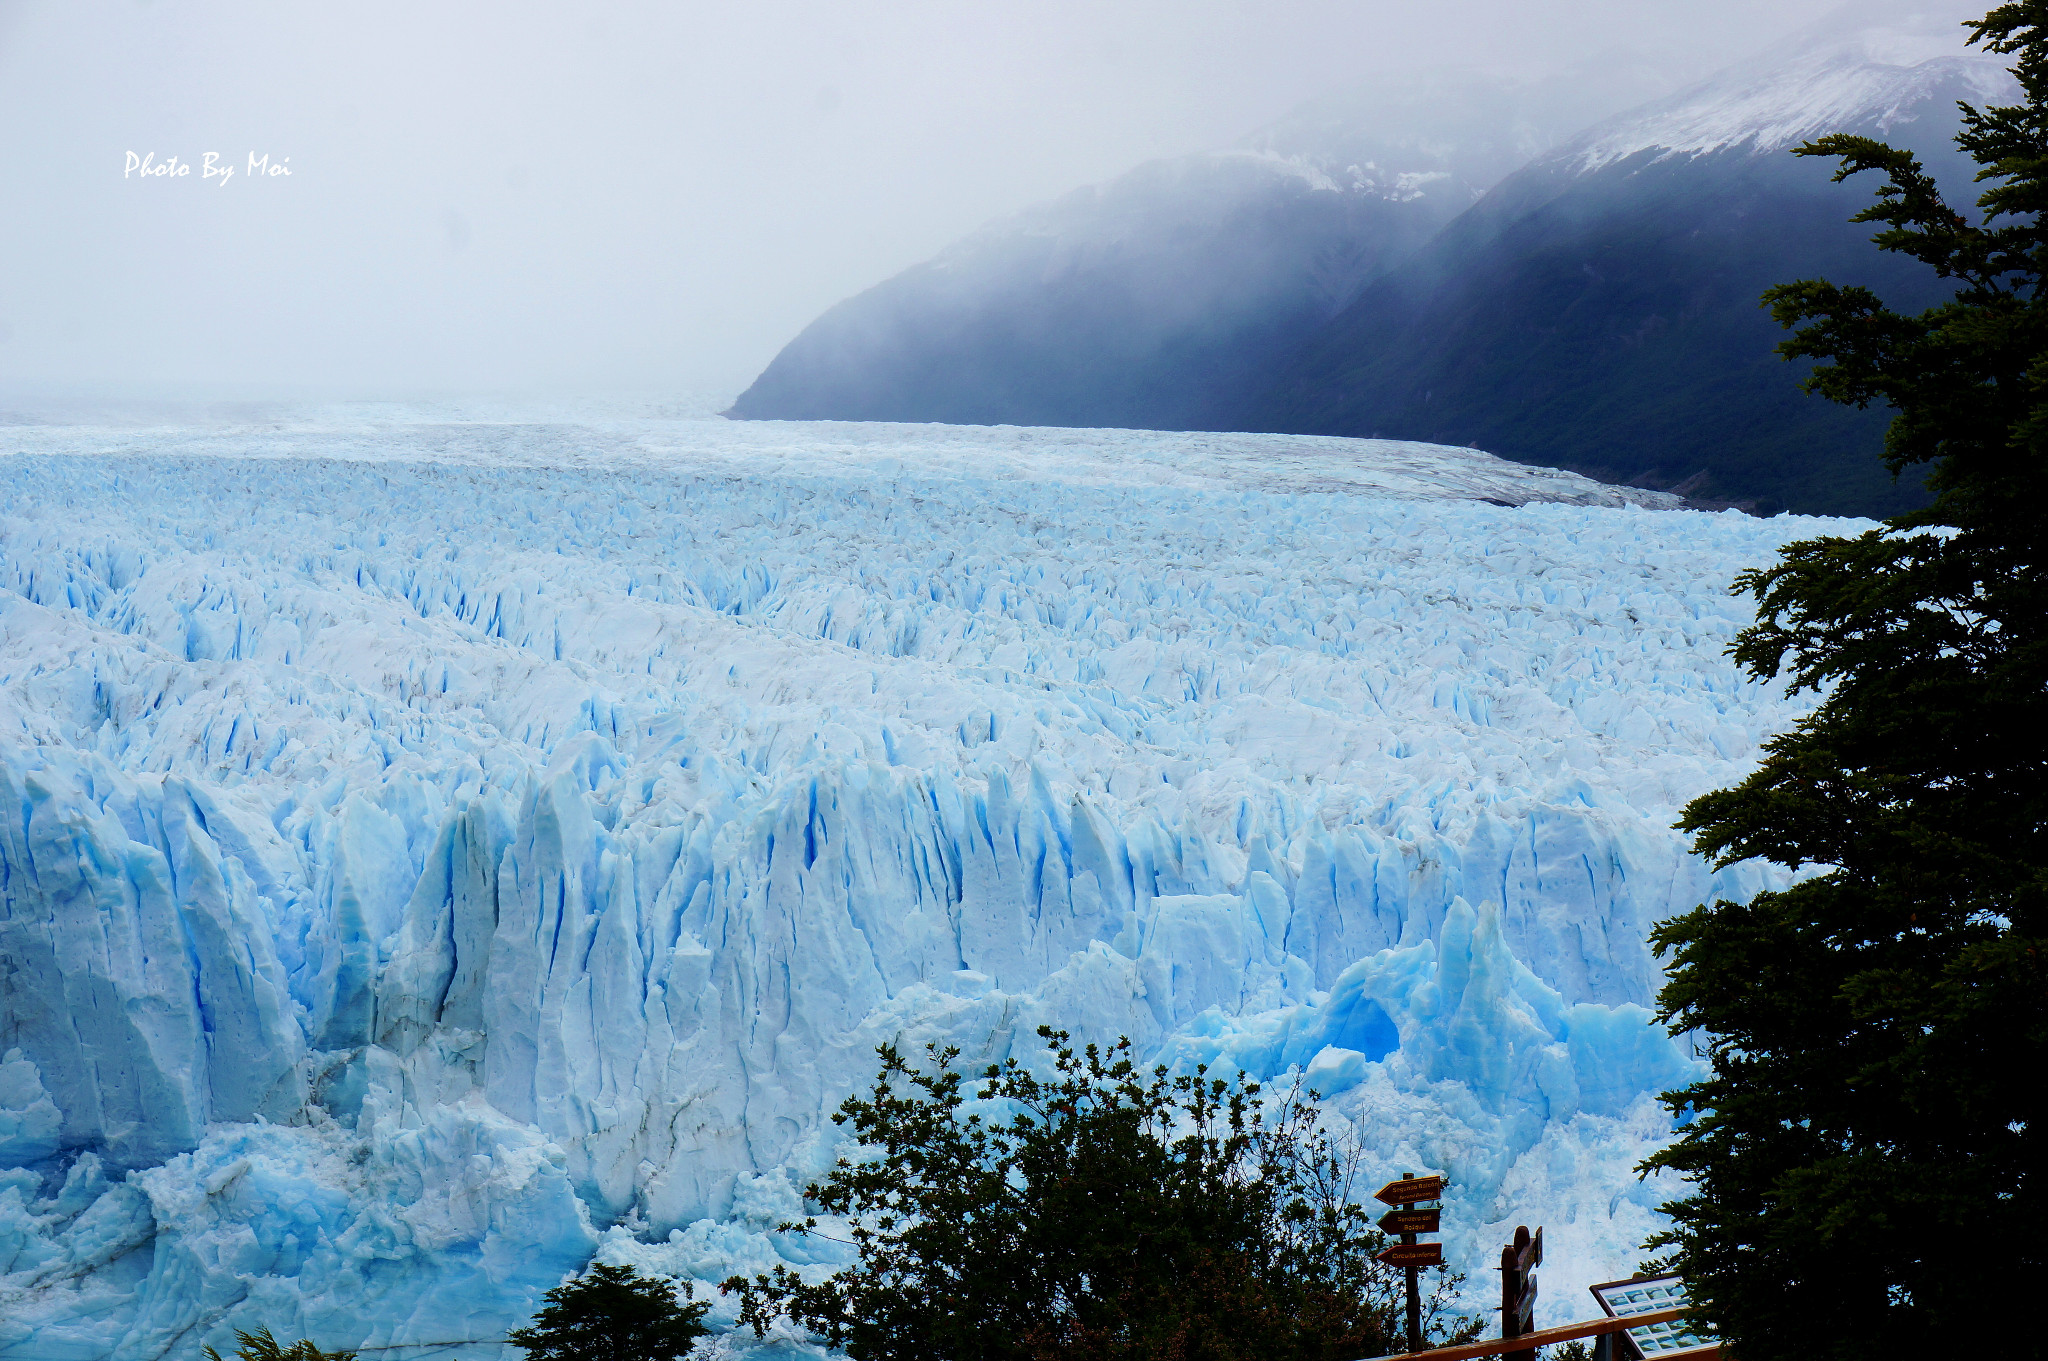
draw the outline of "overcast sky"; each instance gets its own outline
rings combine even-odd
[[[817,311],[923,258],[980,223],[1149,159],[1227,145],[1315,94],[1389,74],[1465,67],[1526,77],[1650,69],[1675,87],[1773,42],[1834,7],[1834,0],[741,0],[536,5],[507,0],[0,0],[0,382],[361,396],[675,389],[731,396]],[[190,166],[182,178],[125,174],[129,153]],[[291,173],[251,176],[252,153]],[[233,178],[203,176],[209,151]]]

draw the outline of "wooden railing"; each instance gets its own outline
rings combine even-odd
[[[1683,1307],[1629,1316],[1594,1320],[1538,1331],[1512,1338],[1502,1338],[1380,1358],[1374,1361],[1460,1361],[1522,1351],[1684,1318],[1688,1311]],[[1728,1361],[1718,1349],[1689,1354],[1687,1361]]]

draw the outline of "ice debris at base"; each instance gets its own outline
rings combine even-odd
[[[494,1341],[593,1253],[708,1282],[781,1259],[830,1269],[829,1248],[774,1232],[836,1150],[828,1114],[888,1039],[958,1043],[972,1062],[1036,1052],[1038,1023],[1320,1089],[1369,1150],[1369,1177],[1428,1167],[1451,1176],[1445,1243],[1484,1308],[1487,1256],[1518,1221],[1548,1228],[1543,1317],[1583,1313],[1582,1285],[1630,1269],[1664,1192],[1631,1168],[1670,1135],[1653,1093],[1686,1079],[1692,1059],[1653,1025],[1648,924],[1713,892],[1753,893],[1761,872],[1708,873],[1669,825],[1684,799],[1739,775],[1801,707],[1741,676],[1722,651],[1744,618],[1728,579],[1822,522],[1644,509],[1595,484],[1458,450],[1325,439],[594,418],[487,422],[444,411],[337,409],[187,426],[8,426],[0,466],[0,1358],[190,1357],[252,1325],[383,1356],[517,1356]],[[727,1338],[722,1355],[807,1349]]]

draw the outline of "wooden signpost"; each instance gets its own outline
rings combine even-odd
[[[1376,1255],[1377,1259],[1385,1264],[1413,1270],[1442,1264],[1441,1244],[1436,1243],[1404,1243],[1391,1246]]]
[[[1441,1197],[1441,1177],[1405,1178],[1382,1188],[1376,1198],[1397,1207],[1377,1221],[1383,1231],[1402,1234],[1402,1241],[1377,1253],[1378,1261],[1407,1271],[1408,1353],[1377,1359],[1387,1361],[1536,1361],[1539,1347],[1590,1338],[1597,1339],[1595,1357],[1652,1361],[1667,1355],[1687,1361],[1727,1361],[1716,1339],[1687,1316],[1691,1301],[1684,1282],[1675,1275],[1640,1276],[1590,1287],[1608,1318],[1539,1330],[1534,1327],[1534,1306],[1538,1296],[1535,1271],[1543,1263],[1543,1230],[1520,1227],[1502,1251],[1502,1336],[1497,1340],[1452,1345],[1421,1351],[1417,1271],[1442,1264],[1441,1245],[1417,1242],[1416,1234],[1439,1231],[1440,1209],[1416,1209],[1415,1200]]]
[[[1537,1280],[1533,1272],[1542,1262],[1543,1249],[1542,1230],[1540,1225],[1532,1237],[1526,1226],[1518,1226],[1513,1242],[1503,1248],[1501,1257],[1502,1295],[1502,1339],[1526,1336],[1534,1331],[1533,1307],[1537,1296]],[[1535,1348],[1504,1353],[1506,1361],[1536,1361]]]
[[[1440,1200],[1443,1183],[1441,1175],[1433,1174],[1421,1177],[1410,1177],[1405,1173],[1401,1179],[1389,1183],[1375,1193],[1375,1198],[1387,1204],[1407,1208],[1419,1202]]]
[[[1416,1209],[1417,1203],[1440,1200],[1444,1182],[1440,1175],[1413,1177],[1404,1172],[1401,1178],[1382,1187],[1374,1198],[1396,1208],[1377,1221],[1382,1231],[1400,1234],[1401,1242],[1376,1253],[1378,1261],[1405,1270],[1407,1346],[1412,1353],[1422,1347],[1418,1272],[1425,1267],[1442,1265],[1441,1244],[1419,1242],[1418,1234],[1439,1232],[1440,1208]]]
[[[1432,1234],[1440,1231],[1440,1210],[1434,1208],[1423,1210],[1397,1210],[1386,1213],[1377,1222],[1377,1226],[1384,1232],[1392,1234]]]

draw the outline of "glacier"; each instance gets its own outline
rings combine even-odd
[[[1716,893],[1739,898],[1777,881],[1765,865],[1710,872],[1669,825],[1687,798],[1740,776],[1808,703],[1746,678],[1723,652],[1748,615],[1726,584],[1790,539],[1856,523],[1682,511],[1671,498],[1438,446],[1337,438],[726,421],[650,405],[251,407],[178,416],[7,416],[0,448],[0,1358],[190,1357],[254,1325],[379,1357],[498,1357],[544,1291],[597,1255],[696,1283],[781,1260],[829,1271],[835,1246],[776,1232],[841,1146],[828,1116],[888,1040],[958,1044],[972,1063],[1035,1054],[1040,1023],[1315,1091],[1372,1178],[1425,1168],[1447,1173],[1445,1250],[1484,1309],[1490,1256],[1518,1222],[1547,1227],[1543,1320],[1584,1315],[1583,1285],[1630,1271],[1671,1187],[1632,1171],[1672,1130],[1654,1095],[1691,1077],[1695,1052],[1654,1024],[1650,923]],[[816,1353],[798,1337],[729,1335],[723,1354]]]

